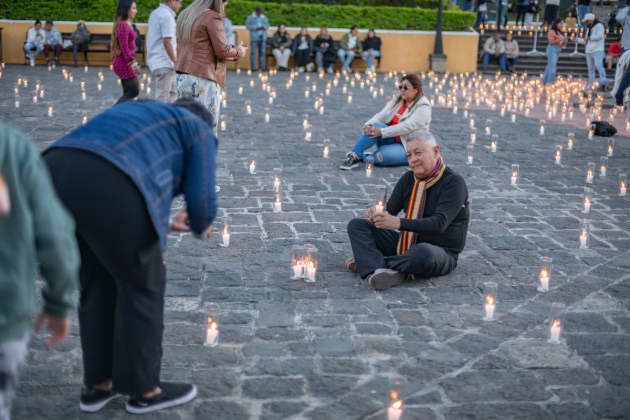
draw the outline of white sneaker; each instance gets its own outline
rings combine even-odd
[[[35,66],[35,61],[34,57],[31,57],[29,58],[30,62],[30,66],[33,67]]]
[[[334,73],[333,68],[332,66],[329,66],[327,70],[328,75],[329,74],[333,74]]]
[[[309,63],[306,65],[306,69],[308,72],[312,72],[314,68],[314,64],[313,63]]]
[[[371,71],[369,72],[375,73],[375,66],[373,65],[371,66],[370,66],[369,70]]]
[[[303,73],[304,71],[304,67],[299,67],[298,69],[298,73]]]

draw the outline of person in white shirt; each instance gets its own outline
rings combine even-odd
[[[585,49],[588,72],[588,78],[586,90],[590,90],[595,80],[595,69],[599,75],[599,83],[601,87],[605,86],[608,82],[603,64],[605,49],[605,28],[604,24],[598,21],[593,13],[587,13],[581,22],[587,26],[586,37],[578,39],[578,42],[586,45]]]
[[[155,96],[156,101],[169,102],[174,102],[177,98],[177,91],[175,73],[176,52],[177,48],[176,33],[176,24],[175,17],[182,4],[181,0],[165,0],[149,15],[147,38],[148,56],[147,63],[156,81]]]
[[[33,27],[30,28],[27,33],[27,40],[24,46],[24,51],[30,62],[30,66],[35,66],[35,57],[42,52],[44,48],[45,38],[45,33],[42,28],[42,24],[40,20],[36,20]],[[32,49],[36,50],[33,53]]]

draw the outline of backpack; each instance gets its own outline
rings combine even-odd
[[[617,129],[611,124],[605,121],[593,121],[591,124],[595,126],[594,135],[605,137],[609,137],[614,135],[617,133]]]

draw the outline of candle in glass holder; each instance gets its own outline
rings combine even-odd
[[[511,185],[516,185],[518,181],[520,170],[519,164],[512,164],[511,167]]]
[[[497,134],[493,134],[491,138],[491,152],[494,153],[497,151],[498,141],[498,136]]]
[[[87,114],[84,110],[82,113],[82,125],[85,125],[86,124],[88,119]]]
[[[555,149],[555,164],[557,165],[561,165],[562,153],[562,145],[557,145]]]
[[[396,376],[391,381],[389,389],[389,397],[387,413],[387,420],[399,420],[402,414],[403,410],[403,396],[402,398],[404,384],[404,380],[402,377]]]
[[[290,278],[294,280],[301,279],[303,275],[305,261],[306,255],[305,248],[300,245],[292,245],[292,261],[291,263],[292,267],[291,276]]]
[[[228,247],[230,242],[230,232],[231,218],[228,216],[224,216],[223,219],[222,237],[222,241],[224,241],[219,245],[223,247]]]
[[[52,117],[53,115],[53,105],[50,101],[47,106],[47,113],[48,117]]]
[[[305,98],[309,98],[310,94],[310,88],[306,87],[308,88],[305,88],[304,96]]]
[[[567,150],[572,150],[573,148],[575,136],[574,133],[568,133],[567,138]]]
[[[594,162],[590,162],[587,164],[586,183],[593,183],[594,174],[595,170],[595,164]]]
[[[619,174],[619,196],[625,196],[627,192],[627,174],[625,173],[621,173],[623,174]]]
[[[255,156],[250,155],[249,164],[249,174],[255,174],[256,168],[256,161]]]
[[[468,145],[467,148],[467,158],[466,162],[469,166],[470,165],[473,163],[473,156],[474,146],[472,145]]]
[[[270,121],[270,113],[269,108],[265,108],[264,111],[264,119],[266,123],[269,123]]]
[[[491,135],[492,125],[492,121],[491,119],[487,119],[486,121],[485,130],[485,134],[487,135]]]
[[[20,96],[21,95],[17,94],[15,96],[15,108],[19,108],[20,106]]]
[[[310,142],[312,138],[311,125],[309,124],[304,130],[304,140]]]
[[[323,158],[329,158],[330,148],[330,139],[324,139],[323,144]]]
[[[353,103],[352,102],[352,94],[349,94],[347,98],[348,105],[349,104]]]
[[[494,314],[496,306],[496,300],[497,284],[494,282],[485,282],[484,285],[484,316],[483,320],[490,321],[494,319]]]
[[[304,272],[303,277],[304,281],[308,283],[312,283],[316,281],[316,275],[318,264],[318,249],[314,246],[310,244],[305,245],[306,253],[306,258],[304,266]]]
[[[592,202],[592,189],[586,187],[584,188],[583,201],[583,208],[582,212],[585,213],[589,213]]]
[[[589,140],[593,140],[595,131],[595,124],[590,124],[588,132],[588,138]]]
[[[471,129],[475,127],[475,116],[472,112],[470,115],[469,121],[470,127]]]
[[[583,218],[580,222],[580,234],[579,238],[580,242],[580,248],[587,248],[589,236],[589,225],[588,220],[584,219]]]
[[[473,127],[472,129],[471,127],[470,138],[470,142],[474,144],[476,141],[477,128]]]
[[[566,310],[566,305],[559,303],[554,302],[551,306],[550,316],[549,321],[550,336],[549,341],[551,343],[560,343],[560,337],[563,325],[563,321]]]
[[[514,123],[516,122],[516,111],[514,108],[511,112],[511,122]]]
[[[371,177],[374,164],[374,157],[372,156],[367,156],[366,159],[366,177]]]
[[[375,188],[374,209],[374,213],[379,214],[383,212],[386,207],[387,197],[387,186],[378,186]]]
[[[607,156],[602,156],[600,159],[599,176],[602,177],[606,177],[607,168],[608,158]]]
[[[274,192],[273,212],[281,212],[282,210],[281,190],[279,189],[275,191]]]
[[[612,138],[610,138],[609,140],[608,138],[607,155],[608,157],[612,157],[613,155],[614,144],[615,140]]]
[[[541,136],[545,134],[545,120],[543,120],[541,119],[539,123],[539,135],[541,135]]]
[[[250,115],[252,112],[252,107],[251,102],[252,101],[248,100],[246,101],[245,102],[245,109],[247,114]]]
[[[538,291],[545,292],[549,291],[549,286],[551,274],[551,268],[552,258],[544,256],[540,258],[541,267],[539,272],[538,281],[539,279],[538,286]]]
[[[220,118],[220,129],[221,131],[225,131],[227,126],[227,123],[225,115],[221,115]]]
[[[205,334],[204,347],[216,347],[218,344],[219,329],[218,318],[218,312],[216,304],[212,302],[208,302],[205,306],[206,319],[205,328]]]
[[[273,186],[274,190],[279,190],[281,186],[282,172],[282,168],[278,167],[274,168],[273,182]]]
[[[250,88],[253,88],[255,85],[255,80],[253,79],[251,79],[249,83]]]
[[[37,91],[33,91],[32,102],[35,104],[39,103],[38,102],[38,96],[39,96]]]

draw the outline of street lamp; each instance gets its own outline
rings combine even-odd
[[[446,72],[446,62],[447,56],[443,53],[442,34],[442,18],[443,0],[438,0],[438,4],[437,25],[436,32],[434,49],[433,54],[430,54],[430,66],[431,70],[440,73]]]

